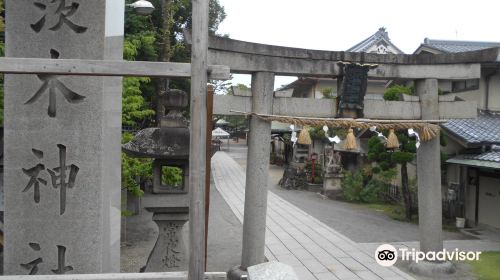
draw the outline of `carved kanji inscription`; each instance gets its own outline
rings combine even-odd
[[[79,25],[70,20],[70,17],[74,15],[78,10],[80,4],[72,1],[70,5],[66,5],[66,0],[53,0],[47,1],[34,1],[33,5],[45,13],[36,23],[30,25],[33,31],[39,33],[45,26],[49,21],[55,21],[55,23],[47,29],[54,31],[58,31],[64,25],[66,25],[72,30],[76,33],[82,33],[86,32],[88,28],[84,26]]]

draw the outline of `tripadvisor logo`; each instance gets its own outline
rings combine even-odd
[[[465,251],[460,251],[457,249],[449,251],[445,249],[436,252],[434,251],[425,252],[414,250],[416,249],[401,248],[398,250],[393,246],[389,244],[383,244],[378,247],[375,252],[375,259],[378,264],[385,267],[391,266],[395,264],[399,255],[401,260],[406,261],[412,261],[416,263],[423,261],[474,261],[479,260],[481,252]]]
[[[389,267],[395,264],[398,258],[398,254],[396,248],[393,246],[389,244],[383,244],[378,247],[375,252],[375,259],[378,264],[385,267]]]

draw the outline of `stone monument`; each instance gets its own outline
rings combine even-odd
[[[5,75],[5,232],[4,264],[5,274],[53,274],[120,272],[120,217],[121,155],[120,151],[121,129],[121,101],[122,87],[121,78],[74,76],[61,76],[46,74],[33,75]],[[68,59],[121,60],[123,55],[124,0],[107,1],[97,0],[6,0],[6,57]]]
[[[325,150],[327,154],[327,161],[325,164],[325,172],[323,180],[323,194],[329,197],[335,197],[342,192],[341,185],[342,180],[343,176],[342,171],[341,156],[339,152],[335,152],[332,146],[328,146]]]

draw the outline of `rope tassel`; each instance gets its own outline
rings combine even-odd
[[[312,141],[309,132],[309,127],[307,126],[305,126],[300,132],[298,139],[298,143],[300,144],[307,145],[311,145],[312,143]]]
[[[399,141],[395,133],[394,129],[390,128],[392,129],[389,129],[389,134],[387,140],[386,148],[391,149],[398,149],[400,145]]]
[[[439,135],[439,130],[436,131],[428,127],[425,126],[420,129],[420,136],[421,140],[425,142],[433,139]]]
[[[356,150],[358,149],[357,144],[356,137],[354,136],[353,129],[349,127],[348,132],[344,144],[344,149],[347,150]]]

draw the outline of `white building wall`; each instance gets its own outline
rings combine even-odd
[[[500,74],[499,74],[492,76],[490,80],[489,99],[489,110],[498,111],[500,111]]]
[[[479,194],[478,221],[480,224],[484,224],[498,228],[500,228],[500,216],[498,215],[500,212],[500,179],[491,177],[481,176],[479,180],[480,184],[479,189]]]

